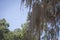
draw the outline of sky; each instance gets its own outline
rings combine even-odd
[[[22,5],[21,7],[20,3],[21,5],[21,0],[0,0],[0,19],[5,18],[6,20],[9,24],[10,25],[9,30],[13,31],[14,30],[17,28],[21,28],[21,24],[25,23],[27,18],[27,13],[28,11],[26,7]]]

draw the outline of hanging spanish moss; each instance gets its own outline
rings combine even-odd
[[[29,32],[32,33],[33,35],[32,35],[32,39],[31,40],[33,39],[33,40],[35,40],[35,39],[33,39],[35,36],[36,40],[40,40],[43,39],[43,40],[60,40],[58,38],[59,37],[59,25],[60,25],[59,21],[60,22],[60,1],[59,0],[24,0],[23,2],[25,1],[26,4],[26,6],[30,7],[33,10],[31,12],[29,11],[29,16],[28,19],[29,19],[29,26],[28,29],[30,30]],[[42,33],[43,33],[43,31],[45,32],[44,36],[41,38],[41,35],[43,35]],[[50,25],[50,27],[48,27]],[[51,25],[50,24],[51,24]]]

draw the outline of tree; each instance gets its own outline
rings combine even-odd
[[[58,0],[40,0],[42,1],[38,0],[22,0],[22,3],[26,3],[26,6],[30,8],[31,10],[32,8],[32,15],[31,13],[30,23],[29,21],[31,29],[34,33],[34,29],[36,29],[36,30],[39,35],[38,36],[38,40],[40,40],[40,36],[41,32],[40,34],[41,30],[47,31],[46,32],[48,31],[46,29],[48,29],[48,25],[47,24],[52,24],[50,25],[55,32],[54,33],[57,32],[57,25],[56,27],[57,23],[59,23],[60,15],[60,11],[59,13],[60,7],[59,9],[60,4],[59,6],[60,1]],[[53,38],[50,40],[55,40]],[[46,25],[45,27],[44,24],[46,24]],[[55,29],[53,29],[54,26]],[[59,34],[59,29],[58,32]],[[51,34],[51,32],[49,33]],[[52,35],[54,36],[56,35]],[[58,6],[57,7],[57,5],[58,5]],[[29,10],[29,12],[30,12],[30,11]],[[58,24],[58,26],[59,26],[59,25]],[[43,28],[43,26],[44,26],[44,27]],[[44,30],[44,29],[45,29],[45,30]],[[56,31],[55,31],[55,30],[56,30]],[[51,36],[51,37],[52,37],[52,36]]]
[[[8,29],[9,25],[4,18],[0,20],[0,40],[3,40],[4,39],[4,35],[10,31]]]
[[[43,23],[44,19],[43,21],[44,16],[43,18],[43,13],[41,13],[41,7],[42,9],[40,2],[41,4],[40,0],[23,0],[22,2],[26,1],[24,2],[26,2],[26,6],[30,7],[32,9],[32,13],[30,21],[31,20],[30,24],[31,22],[31,28],[33,32],[35,28],[37,33],[38,39],[39,40],[40,40],[40,31],[43,30],[43,25],[44,21]],[[33,5],[32,6],[32,4],[33,4]]]

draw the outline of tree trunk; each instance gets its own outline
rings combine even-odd
[[[38,3],[34,3],[32,11],[32,17],[33,17],[32,21],[33,19],[32,24],[34,24],[33,27],[36,28],[37,32],[37,35],[38,39],[36,40],[40,40],[40,29],[41,31],[40,26],[40,17],[41,13],[40,15],[41,11],[40,6]]]
[[[40,29],[39,32],[39,36],[38,40],[40,40]]]

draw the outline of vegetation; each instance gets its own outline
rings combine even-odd
[[[25,33],[27,33],[27,29],[28,27],[27,23],[26,23],[21,26],[22,28],[23,29],[18,29],[20,28],[13,30],[15,31],[11,31],[8,29],[9,25],[6,21],[5,19],[0,19],[0,40],[26,40],[26,36],[27,37],[29,36]]]
[[[60,27],[59,29],[60,23],[60,1],[58,0],[22,0],[22,2],[21,0],[22,4],[26,4],[26,7],[30,8],[29,9],[28,15],[27,22],[21,25],[22,29],[18,29],[20,28],[13,30],[15,31],[11,31],[8,29],[9,25],[5,19],[1,19],[0,22],[0,40],[56,40],[60,40],[60,39],[58,39],[59,35],[59,33]],[[43,36],[42,37],[42,35],[43,35]]]
[[[60,5],[59,4],[60,4],[60,1],[59,0],[22,0],[22,4],[26,4],[26,5],[29,8],[29,14],[30,16],[29,16],[29,20],[28,21],[29,21],[29,27],[30,29],[29,29],[30,31],[29,32],[33,34],[33,36],[32,39],[30,39],[31,40],[34,39],[35,36],[37,36],[37,40],[41,40],[42,38],[41,38],[41,35],[42,35],[43,31],[45,32],[45,36],[43,38],[44,40],[50,40],[51,39],[51,40],[58,40],[58,37],[59,37],[59,25],[60,23],[59,23],[59,20],[60,20],[60,12],[59,12],[60,11],[60,7],[59,7]],[[49,27],[50,24],[50,27]],[[31,11],[31,10],[33,10]],[[30,14],[31,14],[31,15]],[[34,34],[35,34],[35,35]]]

